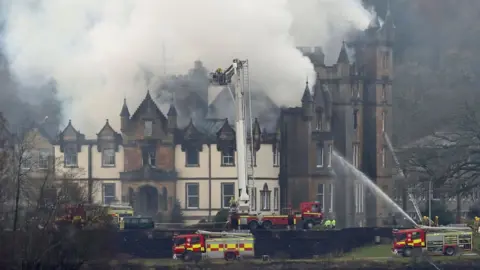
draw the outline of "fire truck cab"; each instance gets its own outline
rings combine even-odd
[[[395,254],[399,254],[409,258],[415,250],[425,251],[434,254],[452,256],[459,252],[472,250],[473,242],[473,236],[471,228],[432,227],[428,229],[423,228],[419,228],[399,230],[393,230],[393,243],[392,252]]]
[[[300,205],[300,211],[295,211],[291,208],[282,209],[282,213],[279,215],[274,214],[270,215],[256,214],[258,215],[241,215],[237,213],[231,214],[227,225],[231,229],[237,229],[237,224],[240,229],[248,229],[252,231],[260,228],[264,229],[283,228],[290,226],[296,226],[301,223],[304,230],[305,229],[310,229],[314,226],[322,223],[323,217],[322,208],[320,202],[302,202]]]
[[[216,233],[204,231],[199,231],[195,234],[176,235],[173,239],[173,245],[172,250],[174,259],[182,259],[185,261],[199,260],[203,258],[217,259],[234,260],[240,257],[254,257],[254,252],[253,248],[254,244],[254,240],[252,235],[248,233],[230,233],[224,232],[220,233]]]

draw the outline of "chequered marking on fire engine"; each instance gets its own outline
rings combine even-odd
[[[237,248],[237,244],[226,244],[226,250],[236,250]]]
[[[253,250],[253,244],[247,243],[245,244],[239,244],[239,251],[249,251]]]
[[[224,244],[207,244],[207,251],[223,251],[224,249]]]

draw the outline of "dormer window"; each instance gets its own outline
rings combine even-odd
[[[144,122],[144,136],[152,136],[153,132],[153,122],[148,120]]]
[[[221,161],[222,161],[221,165],[224,166],[234,166],[235,164],[234,153],[233,149],[226,149],[228,150],[223,150],[222,153]]]
[[[105,167],[115,167],[115,150],[113,149],[103,149],[102,154],[102,166]]]
[[[199,152],[198,150],[193,148],[188,148],[190,149],[186,149],[185,153],[186,163],[186,167],[195,167],[199,166]]]
[[[64,166],[67,167],[77,167],[78,165],[78,157],[77,146],[75,145],[69,145],[65,147],[64,156]]]

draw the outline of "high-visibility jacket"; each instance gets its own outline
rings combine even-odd
[[[331,222],[331,224],[334,228],[336,225],[336,221],[334,218]]]
[[[324,224],[326,226],[331,226],[331,221],[330,220],[326,220]]]

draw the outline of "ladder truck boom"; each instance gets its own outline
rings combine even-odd
[[[238,185],[240,192],[240,196],[238,200],[238,206],[237,206],[239,213],[250,213],[250,199],[247,190],[247,172],[246,141],[245,118],[246,113],[245,94],[243,79],[244,69],[248,68],[248,61],[244,60],[234,59],[232,65],[228,67],[225,71],[218,69],[215,73],[211,74],[211,83],[228,87],[230,84],[234,84],[234,98],[236,113],[235,129],[236,139],[236,146],[238,162],[237,165],[238,181]]]
[[[248,233],[229,232],[212,232],[200,230],[199,230],[195,233],[199,234],[211,236],[224,237],[240,237],[238,238],[247,237],[252,237],[252,234]]]

